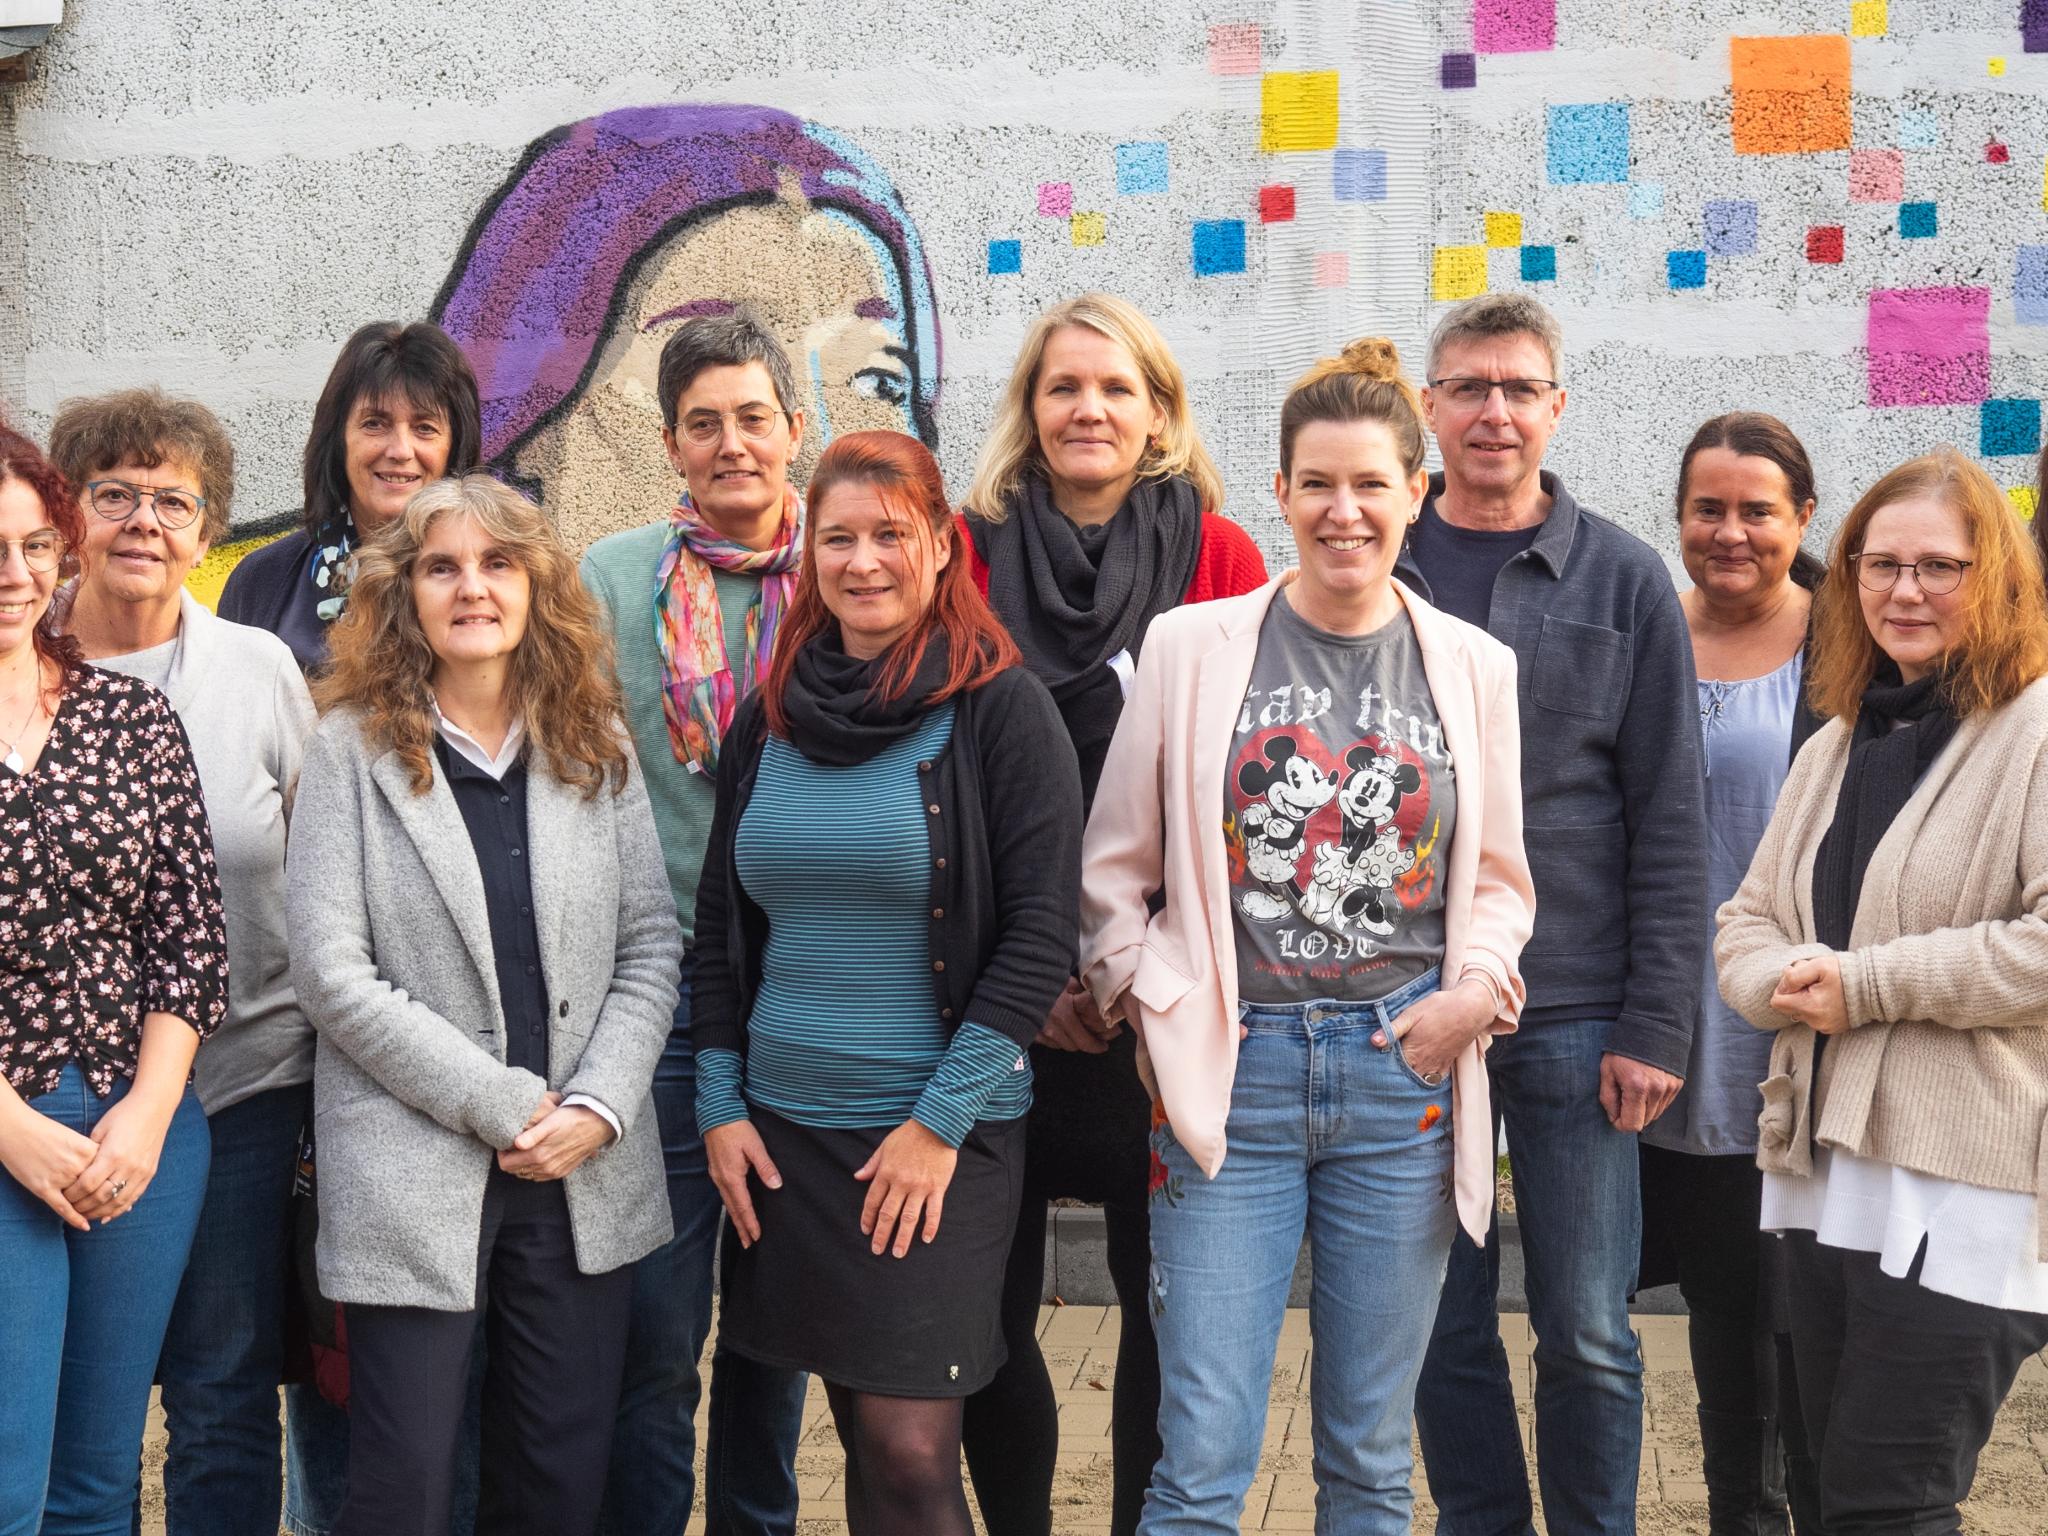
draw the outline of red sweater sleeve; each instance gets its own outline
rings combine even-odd
[[[1263,558],[1256,544],[1239,525],[1218,513],[1204,512],[1202,523],[1202,546],[1196,568],[1184,598],[1184,603],[1194,603],[1240,595],[1261,587],[1270,579]]]
[[[968,562],[968,569],[978,592],[986,601],[989,585],[989,570],[979,553],[964,513],[956,513],[957,530]]]

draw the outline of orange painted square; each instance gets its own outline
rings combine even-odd
[[[1798,153],[1846,149],[1851,144],[1850,41],[1844,34],[1735,38],[1730,39],[1733,144],[1736,152],[1750,154]]]

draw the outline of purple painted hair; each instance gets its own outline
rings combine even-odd
[[[578,400],[642,263],[681,230],[735,206],[770,204],[789,175],[813,206],[838,210],[858,221],[887,249],[904,306],[912,418],[920,439],[933,444],[940,370],[939,338],[929,268],[918,234],[890,181],[863,152],[832,130],[764,106],[681,104],[618,110],[563,126],[535,141],[474,221],[462,245],[462,255],[434,305],[431,317],[461,344],[477,374],[482,399],[483,459],[503,467],[523,441]]]

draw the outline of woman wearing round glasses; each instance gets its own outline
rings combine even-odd
[[[290,648],[270,633],[217,618],[183,588],[187,574],[229,527],[235,468],[232,443],[207,407],[147,387],[64,403],[51,429],[51,458],[81,491],[86,514],[78,580],[69,591],[68,630],[94,664],[138,678],[166,693],[189,738],[210,820],[226,910],[229,950],[229,1010],[222,1031],[195,1060],[195,1082],[213,1148],[206,1200],[158,1370],[170,1447],[164,1482],[170,1524],[247,1531],[275,1526],[280,1497],[278,1400],[292,1192],[300,1131],[310,1118],[314,1036],[291,987],[283,910],[287,810],[315,712]]]
[[[84,518],[70,485],[26,439],[0,426],[0,1169],[0,1490],[0,1531],[127,1531],[152,1374],[201,1208],[210,1163],[205,1118],[188,1082],[195,1051],[225,1016],[227,953],[220,892],[200,784],[183,730],[161,694],[135,679],[88,665],[50,611],[69,551],[85,543]]]
[[[2048,1112],[2048,630],[2039,559],[1996,486],[1973,462],[1947,448],[1886,474],[1848,515],[1817,598],[1808,692],[1828,722],[1799,753],[1745,881],[1721,911],[1716,953],[1720,992],[1752,1025],[1775,1033],[1759,1126],[1763,1229],[1786,1233],[1792,1343],[1827,1531],[1953,1531],[1996,1413],[2025,1358],[2048,1345],[2048,1268],[2041,1214]]]

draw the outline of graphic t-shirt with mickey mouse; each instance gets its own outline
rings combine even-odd
[[[1384,997],[1440,963],[1444,951],[1443,882],[1455,817],[1455,777],[1407,611],[1367,636],[1326,634],[1297,616],[1282,592],[1264,619],[1250,684],[1233,735],[1226,782],[1224,817],[1241,998],[1283,1004],[1330,998],[1364,1002]]]

